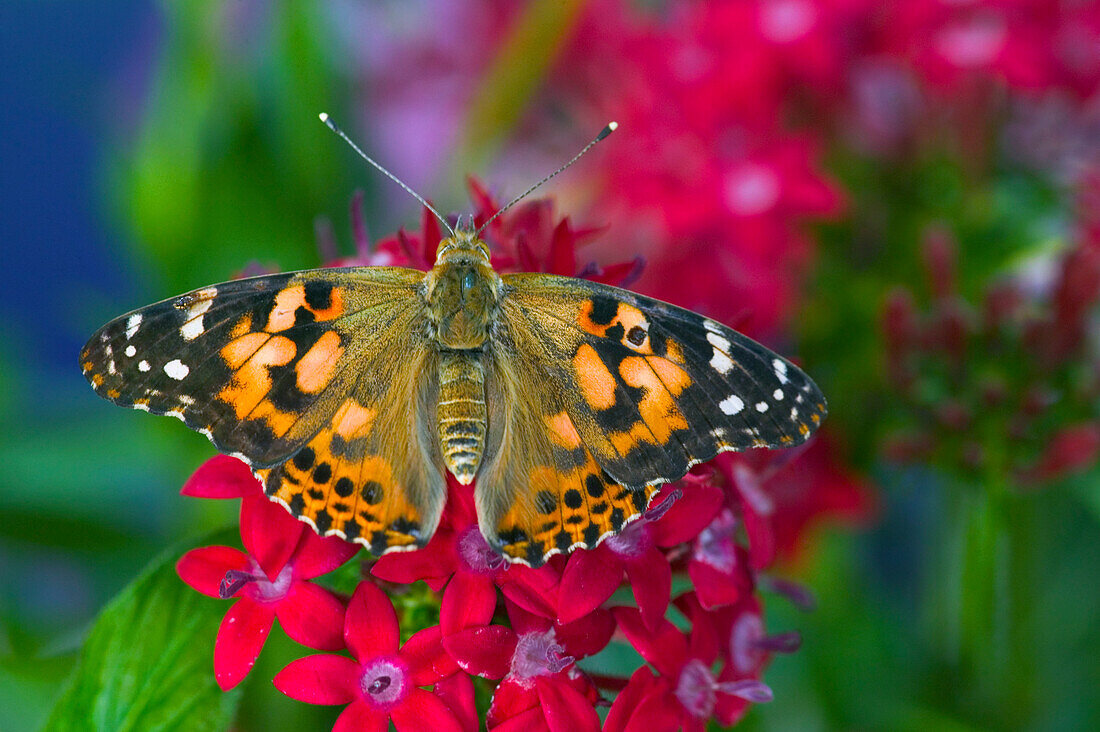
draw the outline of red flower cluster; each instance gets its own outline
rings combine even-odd
[[[992,286],[978,306],[973,306],[960,296],[955,281],[956,252],[953,240],[944,231],[930,231],[923,249],[932,299],[927,313],[918,313],[912,293],[900,288],[888,299],[882,317],[888,374],[910,409],[910,424],[889,436],[886,453],[900,460],[929,460],[960,472],[978,474],[987,467],[990,456],[983,436],[1013,444],[1012,454],[1000,458],[1018,486],[1037,486],[1091,466],[1100,454],[1100,416],[1094,407],[1100,394],[1100,372],[1080,368],[1088,362],[1087,320],[1100,300],[1100,228],[1088,226],[1079,243],[1050,264],[1051,277],[1045,264],[1036,265],[1040,276],[1022,274]]]
[[[213,546],[186,553],[178,565],[180,576],[198,590],[223,599],[237,597],[220,629],[215,652],[215,673],[222,688],[232,688],[249,673],[275,618],[293,640],[322,651],[348,650],[352,656],[324,654],[297,659],[275,677],[275,686],[289,696],[311,703],[346,705],[336,729],[385,729],[391,720],[399,728],[477,729],[479,713],[474,704],[474,677],[497,682],[490,707],[481,711],[491,730],[600,729],[597,707],[617,691],[604,728],[625,730],[702,729],[710,718],[731,725],[751,703],[769,701],[772,693],[759,678],[771,654],[796,650],[797,634],[766,635],[757,590],[758,581],[807,605],[805,590],[760,573],[782,552],[791,552],[805,523],[826,512],[861,516],[867,506],[861,490],[813,446],[804,452],[726,456],[661,489],[643,516],[593,550],[554,557],[539,570],[511,563],[491,549],[479,530],[472,488],[451,480],[444,516],[431,541],[421,550],[387,554],[374,562],[348,602],[310,580],[346,562],[359,546],[317,536],[265,497],[245,466],[231,457],[213,457],[183,488],[186,495],[214,498],[242,497],[241,530],[245,551]],[[547,271],[622,283],[638,273],[640,261],[598,267],[583,254],[596,231],[556,218],[549,200],[531,200],[496,220],[484,233],[498,269]],[[426,213],[421,232],[401,232],[370,246],[355,197],[351,210],[358,254],[339,263],[429,266],[441,236],[439,223]],[[440,623],[417,631],[400,647],[397,615],[380,587],[422,581],[438,594]],[[625,640],[649,663],[629,678],[590,674],[585,660]],[[470,182],[479,224],[499,206],[477,183]],[[686,634],[666,618],[671,603],[692,623]],[[672,597],[675,573],[691,579],[695,589]],[[615,592],[625,585],[633,592],[634,607],[615,601]]]

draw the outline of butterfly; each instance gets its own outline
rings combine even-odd
[[[490,264],[490,249],[471,222],[460,222],[438,246],[435,265],[429,272],[399,267],[344,267],[257,276],[209,286],[124,314],[97,330],[80,353],[82,371],[98,394],[120,405],[178,418],[210,439],[217,449],[247,462],[269,496],[322,535],[336,535],[378,553],[419,548],[430,540],[444,511],[448,472],[462,484],[474,483],[479,528],[490,546],[512,560],[538,567],[553,554],[594,547],[644,512],[658,488],[724,451],[795,446],[809,438],[827,414],[824,396],[805,372],[757,342],[702,315],[610,285],[551,274],[498,274]]]

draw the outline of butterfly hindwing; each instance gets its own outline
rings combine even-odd
[[[738,332],[684,309],[603,284],[551,275],[513,274],[503,276],[506,289],[501,315],[522,357],[545,364],[567,399],[564,408],[599,466],[617,482],[630,486],[654,485],[679,479],[695,464],[713,458],[718,452],[756,447],[789,447],[806,440],[826,414],[825,398],[810,378],[794,365]]]
[[[393,357],[398,352],[413,360],[428,358],[422,298],[418,292],[424,273],[404,268],[341,268],[254,277],[211,286],[143,308],[111,321],[92,337],[80,355],[85,375],[98,393],[118,404],[175,416],[210,438],[218,449],[246,460],[263,481],[269,494],[285,503],[295,515],[309,519],[323,533],[341,533],[379,550],[420,540],[418,526],[435,527],[445,494],[438,462],[424,461],[410,433],[431,385],[405,376],[409,363]],[[402,440],[382,437],[382,425],[405,430]],[[405,482],[382,481],[379,471],[383,465]],[[376,499],[371,512],[349,499],[353,492],[360,500]]]
[[[575,547],[593,547],[606,536],[620,532],[625,524],[644,510],[656,489],[652,486],[625,487],[616,483],[598,464],[592,453],[583,443],[574,422],[566,410],[567,399],[551,363],[516,349],[505,324],[498,331],[500,338],[490,357],[486,382],[489,412],[486,459],[479,472],[475,494],[480,524],[490,545],[513,558],[536,568],[552,553],[566,553]]]

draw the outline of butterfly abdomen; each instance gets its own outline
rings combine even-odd
[[[484,370],[477,351],[442,351],[439,369],[440,390],[437,416],[441,449],[447,469],[464,485],[472,482],[480,463],[484,449],[487,419],[487,410],[485,399]]]

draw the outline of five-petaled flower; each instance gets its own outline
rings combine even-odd
[[[334,537],[322,538],[261,494],[258,483],[239,460],[219,455],[202,466],[183,488],[186,495],[220,498],[242,497],[240,523],[245,552],[228,546],[210,546],[189,551],[177,562],[177,571],[182,580],[201,593],[221,599],[237,598],[221,623],[215,645],[214,657],[215,677],[222,690],[232,689],[245,678],[259,655],[276,617],[289,637],[311,648],[335,650],[343,646],[339,631],[343,623],[344,603],[339,597],[309,580],[332,571],[354,555],[359,547]]]
[[[349,603],[343,627],[343,639],[353,657],[330,654],[318,654],[295,660],[275,676],[274,685],[283,693],[298,700],[315,704],[348,705],[336,722],[334,732],[385,732],[391,720],[399,732],[428,729],[450,732],[462,732],[463,722],[441,697],[420,687],[435,685],[451,674],[438,668],[439,638],[437,625],[420,631],[400,646],[397,614],[388,598],[375,584],[365,581],[359,584]]]

